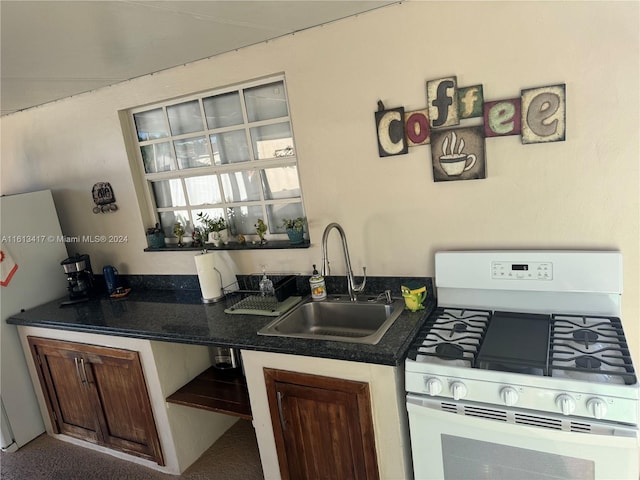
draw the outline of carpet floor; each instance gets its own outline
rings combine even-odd
[[[102,453],[58,440],[46,434],[41,435],[14,453],[0,452],[0,479],[6,480],[183,480],[264,480],[254,429],[250,421],[239,420],[185,472],[179,476],[162,473],[155,470]]]

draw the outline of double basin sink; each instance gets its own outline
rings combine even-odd
[[[366,298],[356,301],[351,301],[347,295],[333,295],[322,301],[312,301],[310,297],[282,316],[271,322],[259,331],[258,334],[274,336],[329,340],[376,345],[396,319],[400,316],[404,308],[404,299],[395,299],[390,303],[374,298]]]

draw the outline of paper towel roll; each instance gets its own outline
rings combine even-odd
[[[194,257],[198,276],[202,294],[203,301],[206,303],[216,302],[220,300],[224,297],[221,273],[217,267],[217,257],[216,252],[202,254]]]

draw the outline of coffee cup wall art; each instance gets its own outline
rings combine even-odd
[[[431,135],[431,147],[434,181],[438,182],[447,181],[479,179],[486,179],[485,141],[483,126],[472,127],[432,130]]]

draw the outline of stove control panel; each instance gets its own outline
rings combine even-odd
[[[517,262],[491,261],[492,279],[501,280],[553,280],[553,264],[550,262]]]
[[[585,389],[564,390],[565,382],[557,382],[550,378],[535,377],[536,381],[526,385],[513,383],[505,377],[506,382],[495,381],[495,378],[476,379],[455,375],[440,375],[436,373],[407,371],[405,384],[407,392],[428,397],[444,398],[446,402],[462,401],[481,404],[489,408],[515,408],[524,413],[528,410],[556,414],[562,417],[578,418],[635,424],[639,423],[638,397],[635,389],[622,385],[617,386],[593,384],[584,385]],[[607,394],[605,390],[613,388],[618,391]],[[488,375],[485,377],[494,377],[497,375]],[[489,372],[495,374],[499,372]]]

